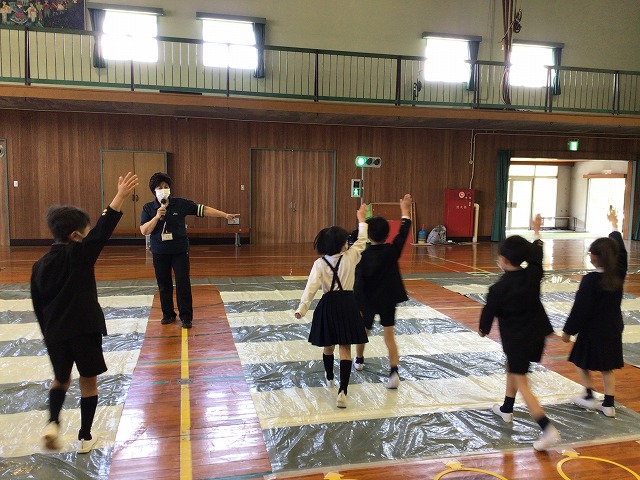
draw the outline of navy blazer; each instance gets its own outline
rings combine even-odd
[[[387,310],[393,307],[398,303],[408,300],[399,269],[398,261],[410,230],[411,220],[404,217],[401,222],[400,230],[391,244],[369,245],[362,254],[362,258],[356,267],[355,276],[354,292],[361,310],[365,308],[378,312]]]
[[[59,342],[68,340],[76,336],[96,333],[107,334],[105,318],[98,298],[94,267],[100,253],[120,220],[123,214],[108,207],[82,242],[56,243],[52,245],[51,250],[33,265],[31,280],[31,293],[34,310],[42,332],[46,345],[52,345]]]
[[[494,318],[498,319],[501,338],[504,350],[509,351],[529,342],[538,342],[554,331],[540,299],[540,283],[543,276],[542,260],[543,256],[542,241],[536,240],[532,245],[526,268],[513,271],[506,271],[499,280],[489,288],[489,292],[486,304],[482,311],[479,328],[485,335],[490,332]]]

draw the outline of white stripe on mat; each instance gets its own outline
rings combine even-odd
[[[309,310],[303,319],[297,320],[294,315],[295,310],[291,309],[289,310],[275,311],[227,313],[227,317],[230,327],[234,328],[246,326],[277,325],[284,325],[293,323],[310,324],[313,316],[313,310]],[[430,318],[449,319],[446,315],[428,306],[421,305],[419,306],[401,306],[396,309],[396,320],[400,320],[412,318],[426,319]]]
[[[149,307],[153,301],[153,295],[136,295],[134,296],[99,296],[99,302],[102,307],[126,308],[129,307]],[[30,299],[10,300],[0,300],[0,311],[33,311],[33,307],[32,300]]]
[[[224,303],[227,304],[234,302],[245,301],[249,302],[256,301],[300,300],[304,290],[256,290],[258,291],[221,292],[221,296]],[[322,291],[319,289],[314,298],[319,299],[322,295]]]
[[[564,313],[569,314],[573,305],[573,302],[543,302],[544,307],[548,314],[560,314]],[[640,297],[636,298],[630,299],[623,299],[621,306],[622,311],[636,311],[640,310]]]
[[[474,332],[462,332],[460,333],[397,335],[396,340],[401,355],[429,355],[455,353],[502,351],[500,344],[489,339],[480,337]],[[312,345],[305,340],[295,340],[291,341],[235,343],[242,364],[274,363],[281,362],[306,361],[320,358],[320,348]],[[370,357],[388,355],[382,336],[373,336],[367,345],[366,355]]]
[[[40,434],[47,423],[49,416],[48,410],[42,411],[32,411],[20,413],[0,415],[0,457],[14,457],[30,455],[36,453],[52,453],[44,448],[42,444]],[[119,421],[122,414],[123,404],[114,406],[98,407],[92,428],[92,435],[98,435],[98,440],[96,448],[105,448],[114,446]],[[73,409],[63,409],[60,415],[61,425],[60,433],[62,449],[53,453],[61,452],[72,452],[78,449],[77,437],[80,426],[80,408]]]
[[[640,325],[625,325],[623,332],[623,343],[640,343]]]
[[[349,384],[346,409],[339,409],[334,406],[338,388],[333,387],[293,388],[256,393],[252,394],[262,429],[383,418],[387,418],[474,409],[479,410],[490,409],[492,404],[501,400],[500,392],[504,391],[505,374],[497,374],[489,376],[475,376],[417,381],[401,381],[398,390],[387,390],[383,383]],[[533,392],[542,404],[565,403],[570,397],[582,393],[582,386],[551,371],[540,371],[528,375]],[[518,395],[516,404],[523,405],[522,399]],[[493,415],[487,411],[487,416]]]
[[[489,285],[483,284],[458,284],[454,285],[449,285],[442,287],[463,295],[478,294],[486,294],[489,290]],[[541,290],[543,293],[564,292],[573,292],[577,291],[579,284],[578,282],[565,282],[560,283],[544,282],[541,283]]]
[[[10,341],[20,339],[31,340],[38,339],[42,340],[42,336],[38,323],[30,322],[32,323],[12,324],[0,325],[0,340],[5,341]],[[107,330],[109,335],[127,334],[133,332],[145,333],[148,318],[117,318],[119,319],[107,320]]]
[[[622,339],[623,343],[640,343],[640,325],[625,325],[623,332],[623,337]],[[556,335],[561,336],[562,334],[562,328],[556,328],[555,331]],[[575,342],[576,336],[572,336],[571,340]]]
[[[11,383],[34,382],[49,380],[53,378],[53,372],[50,361],[48,356],[21,356],[17,357],[0,357],[0,384]],[[121,374],[132,374],[137,362],[141,350],[125,351],[105,352],[104,355],[108,369],[108,373],[112,375]],[[72,373],[72,378],[78,378],[78,373],[74,366]]]

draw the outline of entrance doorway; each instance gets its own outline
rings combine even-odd
[[[589,178],[586,213],[586,230],[590,233],[605,236],[611,231],[611,225],[607,219],[607,215],[611,205],[618,213],[619,225],[619,230],[622,231],[624,220],[623,216],[624,208],[625,186],[626,181],[625,178]]]

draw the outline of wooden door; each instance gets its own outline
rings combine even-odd
[[[332,152],[322,151],[254,150],[252,156],[251,176],[252,214],[252,242],[258,244],[311,243],[320,229],[332,225],[334,216],[334,157]]]
[[[118,177],[124,175],[130,171],[138,175],[140,184],[129,199],[125,200],[122,207],[123,215],[113,235],[141,236],[139,230],[140,216],[143,205],[152,199],[151,193],[148,188],[148,181],[152,174],[158,172],[166,172],[166,154],[161,152],[109,151],[105,150],[101,152],[102,159],[103,201],[104,208],[109,204],[117,192],[117,185]]]
[[[117,187],[118,177],[124,175],[129,171],[135,172],[133,157],[133,152],[127,151],[101,151],[102,163],[102,177],[103,187],[102,198],[103,208],[109,205],[117,192]],[[121,210],[123,214],[114,233],[123,232],[133,234],[131,231],[135,224],[135,193],[130,198],[124,201]]]

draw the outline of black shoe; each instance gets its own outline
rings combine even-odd
[[[170,324],[176,321],[176,317],[174,316],[172,317],[163,317],[161,321],[161,324],[164,325]]]
[[[186,320],[188,321],[182,321],[182,328],[188,329],[192,328],[192,321],[190,320]]]

